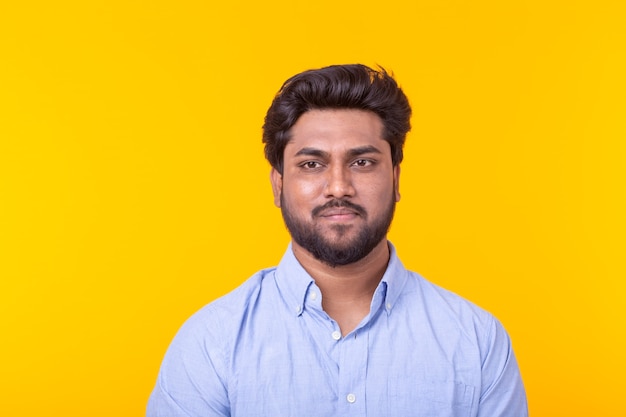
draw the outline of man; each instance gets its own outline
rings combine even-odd
[[[275,206],[279,206],[293,241],[278,266],[258,272],[236,290],[203,308],[184,324],[168,350],[148,406],[148,416],[243,416],[292,417],[312,416],[435,417],[527,417],[526,396],[506,331],[490,314],[404,268],[386,237],[400,193],[398,188],[403,145],[412,113],[407,99],[390,74],[360,65],[345,65],[303,72],[285,82],[266,115],[263,138],[270,166]]]

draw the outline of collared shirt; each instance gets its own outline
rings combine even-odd
[[[148,417],[202,416],[263,417],[347,416],[372,417],[523,417],[528,415],[525,393],[509,338],[502,326],[493,316],[458,296],[435,285],[403,267],[390,243],[391,254],[387,269],[373,296],[369,313],[351,333],[343,336],[337,323],[325,313],[322,307],[322,295],[314,280],[297,261],[290,247],[277,267],[260,271],[231,293],[204,307],[184,324],[169,347],[148,405]]]

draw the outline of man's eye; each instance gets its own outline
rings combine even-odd
[[[320,167],[322,165],[318,162],[312,161],[308,161],[301,164],[301,168],[302,167],[306,169],[315,169]]]
[[[366,159],[361,159],[357,160],[352,164],[358,167],[367,167],[372,165],[374,163],[370,160]]]

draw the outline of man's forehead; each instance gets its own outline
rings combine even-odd
[[[350,156],[356,156],[368,154],[382,154],[390,152],[390,146],[388,142],[382,139],[376,139],[374,145],[370,142],[355,143],[354,141],[341,141],[311,140],[301,144],[302,140],[294,142],[292,138],[287,144],[285,148],[285,154],[294,157],[316,156],[323,157],[329,157],[333,154],[338,154]]]
[[[289,149],[289,153],[293,154],[310,153],[314,150],[352,152],[358,148],[370,147],[370,150],[379,152],[390,146],[383,138],[383,126],[379,116],[372,112],[352,109],[325,109],[323,110],[311,110],[303,114],[294,125],[290,131],[290,137],[285,149]]]
[[[321,109],[312,109],[307,111],[300,115],[290,130],[296,129],[300,126],[305,125],[309,128],[315,128],[321,130],[331,129],[339,124],[354,121],[359,121],[362,126],[363,123],[376,125],[376,127],[382,128],[383,124],[382,119],[375,113],[368,110],[345,108],[325,108]]]
[[[384,152],[377,147],[372,145],[365,145],[344,149],[345,153],[349,156],[358,156],[368,154],[381,154]],[[296,148],[294,156],[311,156],[330,157],[330,153],[322,149],[311,147],[303,147],[299,149]]]

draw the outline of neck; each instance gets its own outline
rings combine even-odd
[[[338,323],[344,335],[350,332],[368,314],[373,294],[381,279],[387,267],[390,254],[387,240],[383,239],[367,256],[354,263],[347,265],[332,267],[316,259],[305,249],[293,241],[292,246],[294,254],[303,267],[314,279],[316,284],[322,292],[322,305],[327,314]]]

